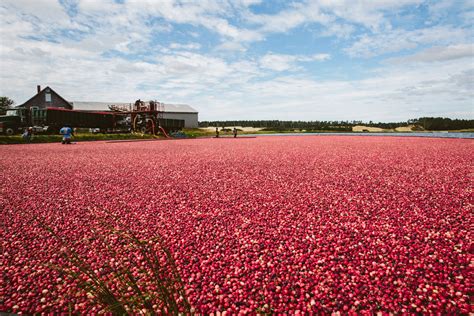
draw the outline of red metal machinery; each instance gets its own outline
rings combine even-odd
[[[164,104],[155,100],[151,100],[147,102],[138,99],[131,107],[130,109],[116,107],[115,105],[111,110],[119,111],[124,114],[129,114],[131,119],[131,125],[132,131],[136,132],[156,134],[160,132],[167,136],[162,127],[163,116],[164,112]]]
[[[164,136],[169,137],[167,132],[181,130],[185,125],[185,119],[165,119],[164,116],[165,106],[163,103],[153,100],[147,102],[141,101],[139,98],[135,103],[128,106],[109,105],[109,109],[114,112],[119,112],[124,115],[128,115],[131,129],[134,132],[148,133],[155,134],[162,133]]]

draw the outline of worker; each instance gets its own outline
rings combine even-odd
[[[32,127],[28,127],[22,135],[23,139],[24,139],[29,143],[31,141],[33,133],[33,129]]]
[[[139,99],[135,101],[135,109],[133,110],[138,111],[139,109],[140,103],[140,99]]]
[[[216,138],[219,138],[219,130],[217,126],[216,129]]]
[[[65,125],[64,127],[60,129],[60,134],[63,135],[62,142],[62,144],[71,144],[71,137],[74,136],[74,132],[72,128],[68,125]]]
[[[237,136],[237,131],[236,127],[233,128],[233,133],[235,139]]]

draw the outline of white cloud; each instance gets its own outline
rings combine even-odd
[[[402,57],[398,57],[389,59],[390,62],[396,63],[400,63],[419,62],[424,63],[446,61],[457,59],[468,58],[473,62],[474,56],[474,44],[461,44],[459,45],[454,45],[443,47],[435,46],[422,51],[415,54]]]
[[[433,15],[437,15],[444,11],[444,12],[455,4],[453,1],[449,0],[438,0],[438,1],[430,3],[429,2],[428,9],[430,14]]]
[[[119,4],[112,0],[103,0],[99,1],[91,0],[78,0],[78,7],[80,11],[90,13],[99,13],[101,14],[109,12],[114,12],[120,9],[120,4]]]
[[[330,54],[314,54],[314,55],[303,57],[302,57],[296,60],[303,61],[325,61],[330,59],[331,58]]]
[[[330,59],[330,54],[317,54],[309,56],[295,55],[290,55],[276,54],[270,53],[263,56],[260,60],[260,64],[262,68],[278,71],[294,70],[298,70],[299,68],[296,64],[297,62],[301,62],[324,61]]]
[[[336,36],[342,38],[347,38],[355,32],[355,26],[362,26],[376,33],[391,29],[391,25],[389,20],[386,16],[387,13],[394,14],[406,6],[420,4],[423,0],[381,0],[377,1],[367,0],[306,0],[306,1],[295,3],[291,3],[288,8],[275,14],[254,14],[248,11],[243,14],[246,21],[259,26],[256,31],[262,35],[277,33],[284,33],[301,26],[314,24],[322,26],[322,30],[317,31],[316,35],[327,36]],[[255,40],[259,39],[256,35]]]
[[[248,21],[257,25],[261,25],[260,32],[265,33],[275,33],[286,32],[303,24],[308,23],[313,23],[315,22],[323,24],[328,24],[334,21],[334,18],[329,15],[322,13],[317,3],[312,3],[307,5],[299,4],[294,4],[288,9],[273,15],[265,14],[256,14],[248,13],[245,17]]]
[[[326,37],[335,36],[339,38],[346,39],[348,39],[355,31],[355,27],[349,24],[341,24],[331,23],[318,35],[323,36],[328,36]]]
[[[284,11],[279,13],[275,15],[252,15],[249,19],[251,22],[261,24],[262,26],[262,31],[267,32],[285,32],[294,28],[308,21],[308,19],[304,12],[300,10],[292,10],[290,11]]]
[[[224,17],[232,12],[231,10],[232,6],[230,2],[222,1],[205,1],[187,2],[169,0],[157,1],[129,1],[124,4],[126,11],[135,16],[141,17],[158,16],[172,23],[197,25],[202,26],[220,35],[241,41],[257,41],[263,39],[260,33],[249,29],[240,28],[230,24]],[[241,5],[249,5],[253,2],[249,3],[241,2]]]
[[[470,35],[470,30],[448,26],[436,26],[436,27],[413,30],[408,31],[400,29],[396,29],[373,35],[363,34],[358,40],[345,50],[351,57],[371,57],[388,53],[398,52],[404,50],[416,48],[421,45],[435,44],[436,45],[460,43],[467,42]]]
[[[262,0],[234,0],[233,3],[237,3],[241,5],[242,6],[246,7],[262,3]]]
[[[474,10],[467,10],[463,12],[462,11],[461,16],[462,22],[467,25],[472,25],[474,22]]]
[[[244,52],[248,49],[246,47],[239,42],[231,41],[226,41],[216,46],[216,50],[219,51],[237,51]]]
[[[2,0],[1,4],[3,7],[10,8],[14,10],[23,14],[25,19],[35,18],[41,21],[49,21],[53,25],[61,24],[63,26],[69,26],[69,19],[64,9],[60,4],[59,1],[45,0],[30,1],[28,0]]]
[[[245,18],[252,23],[262,26],[259,32],[268,33],[285,32],[305,24],[318,23],[326,28],[321,35],[334,34],[344,38],[354,31],[350,25],[351,23],[361,25],[374,31],[380,30],[382,27],[386,28],[390,28],[390,23],[385,17],[385,12],[395,13],[399,9],[409,5],[418,4],[422,2],[421,0],[385,0],[381,1],[363,0],[309,0],[302,3],[294,3],[287,9],[272,15],[246,13]],[[338,21],[342,19],[344,22]]]
[[[384,17],[386,10],[393,14],[399,9],[409,5],[416,5],[422,3],[422,0],[380,0],[376,1],[370,0],[315,0],[320,6],[326,10],[328,10],[338,17],[350,22],[362,25],[372,30],[378,30],[383,26],[389,25],[389,21]]]
[[[260,59],[260,66],[263,68],[272,70],[277,71],[282,71],[289,70],[295,67],[294,63],[295,61],[295,56],[285,55],[271,54],[267,54]]]
[[[201,48],[201,45],[198,43],[189,43],[185,44],[177,43],[171,43],[169,46],[170,49],[175,49],[192,50],[197,50]]]

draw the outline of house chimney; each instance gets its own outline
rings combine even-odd
[[[41,86],[39,85],[37,85],[37,93],[39,94],[41,91]]]

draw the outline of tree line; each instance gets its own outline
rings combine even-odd
[[[420,126],[426,130],[451,130],[470,129],[474,129],[474,120],[456,119],[445,118],[439,117],[424,117],[413,120],[409,120],[408,123]]]
[[[372,127],[377,127],[385,129],[394,129],[398,127],[405,127],[411,125],[427,130],[447,130],[474,129],[474,120],[454,119],[438,117],[420,117],[422,118],[412,119],[405,122],[381,122],[345,121],[293,121],[271,120],[255,120],[213,121],[203,121],[199,122],[199,127],[217,127],[236,126],[262,128],[269,130],[292,130],[296,129],[305,130],[312,130],[316,131],[320,130],[351,131],[353,126],[362,125]]]

